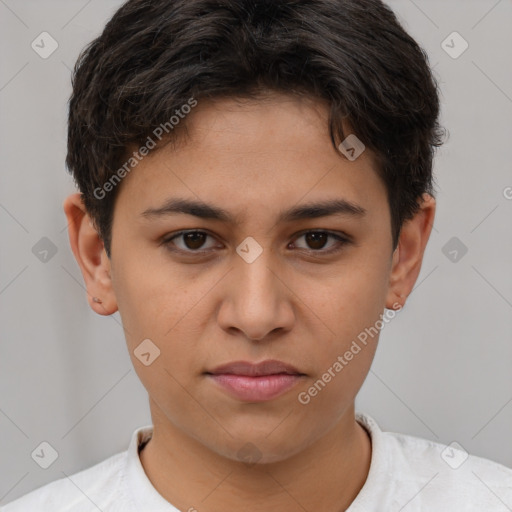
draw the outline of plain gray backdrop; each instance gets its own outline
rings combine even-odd
[[[39,486],[85,468],[127,448],[133,429],[151,423],[147,395],[131,366],[118,313],[103,318],[89,308],[81,274],[70,249],[62,201],[75,189],[65,168],[67,100],[70,94],[70,71],[84,45],[97,36],[121,2],[117,0],[0,0],[0,141],[1,155],[0,188],[0,314],[1,336],[0,379],[0,503],[6,503]],[[383,429],[427,438],[447,445],[455,440],[469,452],[512,467],[512,221],[512,0],[388,0],[405,27],[427,51],[442,91],[442,122],[451,136],[435,158],[438,211],[419,280],[405,307],[383,331],[374,364],[356,402],[357,409],[373,416]],[[30,454],[45,440],[57,450],[59,457],[48,469],[40,468]],[[49,57],[43,58],[30,46],[47,31],[59,46]]]

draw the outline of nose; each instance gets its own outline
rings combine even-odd
[[[264,250],[256,260],[249,264],[237,255],[233,270],[228,273],[222,303],[218,313],[218,322],[223,329],[232,332],[236,330],[241,332],[250,340],[259,341],[269,337],[271,333],[281,331],[286,332],[292,328],[295,317],[293,305],[293,294],[287,286],[284,277],[277,264],[271,261],[272,256],[270,250]]]

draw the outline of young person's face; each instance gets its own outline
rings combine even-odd
[[[217,453],[233,459],[241,458],[240,448],[248,441],[257,447],[260,462],[282,460],[308,447],[343,421],[353,421],[354,399],[369,370],[379,336],[368,336],[366,345],[358,341],[360,350],[338,370],[336,364],[365,330],[378,325],[385,308],[403,304],[416,279],[434,215],[434,200],[428,200],[415,218],[403,227],[400,250],[392,251],[391,222],[385,186],[376,173],[369,149],[352,163],[332,147],[327,126],[328,108],[321,103],[277,95],[265,101],[201,100],[186,120],[188,135],[174,148],[172,144],[145,157],[123,181],[114,209],[111,261],[106,258],[86,217],[71,226],[72,247],[83,271],[90,296],[100,297],[103,304],[90,303],[99,314],[110,314],[119,309],[132,362],[150,397],[153,421],[176,429]],[[291,386],[275,396],[251,390],[235,395],[208,374],[220,365],[236,361],[256,363],[269,359],[281,361],[295,367],[302,376],[288,377]],[[177,200],[203,203],[223,212],[227,219],[205,218],[191,214],[143,215],[147,211]],[[300,219],[282,216],[299,208],[334,201],[350,203],[359,213],[341,209],[335,214],[317,216],[314,209]],[[148,338],[161,352],[147,367],[133,353]],[[64,205],[70,219],[78,205],[75,196]],[[182,230],[202,231],[194,236],[170,238]],[[323,381],[316,393],[307,391],[319,380]]]

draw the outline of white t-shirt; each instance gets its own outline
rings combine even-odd
[[[358,496],[345,512],[445,512],[512,512],[512,469],[486,459],[470,455],[458,449],[431,441],[407,435],[382,431],[374,420],[367,414],[356,413],[356,420],[369,432],[372,442],[371,467],[366,481]],[[107,512],[178,512],[175,508],[158,493],[145,474],[138,455],[138,446],[150,438],[153,428],[149,425],[135,430],[127,451],[116,454],[92,467],[43,486],[0,508],[0,512]]]

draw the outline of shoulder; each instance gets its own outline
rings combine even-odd
[[[0,512],[81,512],[85,512],[103,510],[105,506],[119,500],[122,489],[120,480],[125,463],[127,452],[122,452],[108,458],[93,466],[81,471],[54,481],[30,492],[0,508]]]
[[[408,435],[393,433],[385,433],[384,438],[391,444],[395,444],[395,451],[403,454],[404,460],[402,478],[416,484],[420,490],[424,487],[422,500],[434,499],[438,500],[441,495],[445,504],[449,503],[459,507],[464,504],[467,508],[462,510],[506,510],[512,508],[512,469],[493,461],[469,453],[459,444],[452,443],[448,445]]]
[[[367,483],[371,481],[376,488],[387,488],[386,493],[396,505],[404,506],[409,503],[407,510],[428,510],[487,511],[512,510],[512,469],[493,461],[467,453],[462,446],[455,443],[447,445],[438,442],[400,433],[381,431],[375,421],[367,415],[358,415],[362,423],[369,430],[376,454],[372,454],[372,465],[376,467],[373,476],[371,467]],[[380,472],[381,476],[374,474]]]

